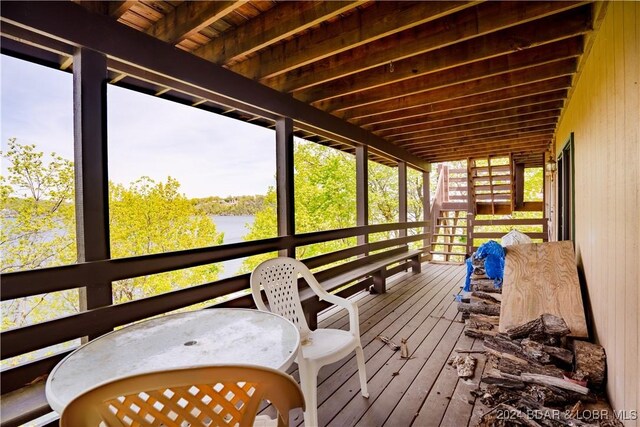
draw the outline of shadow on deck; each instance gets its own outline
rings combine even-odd
[[[318,400],[319,422],[321,426],[457,426],[475,425],[482,405],[478,402],[474,409],[475,399],[468,393],[477,387],[484,364],[484,355],[477,354],[478,364],[474,378],[470,380],[459,380],[455,370],[446,363],[454,349],[482,349],[482,342],[462,335],[463,327],[453,296],[459,292],[464,280],[465,268],[459,265],[424,264],[422,273],[393,281],[384,295],[371,295],[365,292],[356,295],[352,298],[359,305],[362,342],[365,354],[370,398],[366,399],[360,395],[355,357],[322,368],[319,375]],[[345,312],[331,308],[319,316],[319,327],[348,328],[348,318]],[[400,352],[395,352],[375,338],[379,335],[387,336],[399,345],[401,338],[407,338],[411,359],[400,359]],[[302,410],[291,414],[291,425],[302,425]],[[291,372],[297,380],[297,369]]]

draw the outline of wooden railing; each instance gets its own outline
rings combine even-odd
[[[0,301],[5,301],[52,292],[95,286],[103,283],[221,262],[229,260],[335,240],[399,230],[417,229],[416,234],[363,244],[302,260],[311,268],[319,268],[341,261],[346,261],[343,265],[331,266],[318,273],[323,278],[329,278],[367,261],[367,257],[351,258],[377,251],[396,251],[407,246],[409,242],[424,241],[429,235],[430,222],[397,223],[363,226],[343,229],[308,233],[211,247],[119,259],[111,259],[29,271],[9,273],[1,275]],[[249,289],[249,273],[220,280],[116,305],[109,305],[40,323],[7,330],[0,334],[1,346],[1,356],[3,360],[86,336],[96,336],[109,331],[116,327]],[[69,349],[4,370],[1,375],[2,394],[18,389],[40,376],[46,374],[67,354],[74,349]],[[218,307],[253,307],[252,295],[242,295],[214,305]],[[342,294],[354,293],[347,288]],[[360,281],[357,290],[364,287]]]
[[[499,219],[477,220],[474,215],[467,214],[468,236],[467,252],[470,254],[476,250],[478,246],[476,240],[485,239],[500,239],[509,231],[499,230],[501,231],[493,230],[476,232],[475,227],[508,227],[511,229],[518,229],[533,239],[540,240],[544,242],[548,241],[548,218],[508,219]],[[535,227],[537,231],[522,230],[523,225],[528,228]]]

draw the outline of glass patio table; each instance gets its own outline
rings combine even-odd
[[[300,337],[297,327],[287,319],[269,312],[247,309],[208,309],[191,312],[174,314],[140,322],[106,334],[81,346],[61,361],[51,372],[46,382],[46,396],[50,406],[59,414],[70,401],[83,392],[104,382],[135,374],[172,369],[219,364],[244,364],[270,367],[284,371],[294,362],[300,343]]]

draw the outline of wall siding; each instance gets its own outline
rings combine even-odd
[[[607,391],[615,410],[640,411],[640,316],[639,268],[640,262],[640,144],[639,140],[640,128],[640,2],[611,2],[583,69],[575,84],[575,90],[560,121],[556,135],[556,151],[560,151],[573,131],[575,142],[576,252],[580,268],[584,271],[595,339],[606,348],[608,365]],[[640,420],[626,419],[625,426],[640,426]]]

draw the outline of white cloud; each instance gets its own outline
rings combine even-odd
[[[127,184],[146,174],[156,180],[165,180],[168,175],[176,178],[182,185],[182,191],[193,197],[216,195],[264,194],[269,186],[275,184],[275,134],[272,130],[110,85],[108,90],[109,176],[112,181]],[[73,156],[72,81],[71,74],[49,69],[2,55],[1,105],[2,145],[5,146],[7,138],[15,136],[23,143],[34,143],[44,152],[54,151],[69,158]]]

